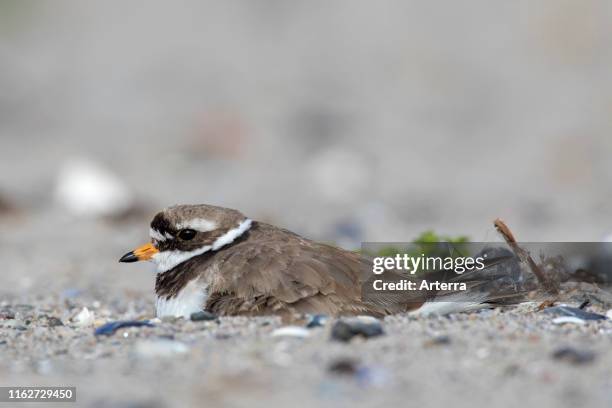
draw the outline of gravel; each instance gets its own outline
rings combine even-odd
[[[594,320],[580,324],[552,322],[559,315],[535,311],[537,304],[448,316],[425,318],[391,316],[378,322],[384,334],[369,338],[354,336],[348,342],[332,341],[332,329],[339,320],[331,318],[302,319],[304,326],[315,321],[307,331],[285,328],[278,317],[247,318],[237,317],[198,321],[154,317],[152,265],[144,264],[122,265],[116,260],[146,238],[148,215],[118,224],[102,220],[72,219],[50,210],[30,214],[21,220],[0,224],[0,257],[3,263],[0,309],[0,382],[4,385],[77,386],[77,406],[97,407],[174,406],[344,406],[395,405],[472,407],[485,405],[490,407],[607,406],[612,399],[612,321]],[[108,336],[94,336],[94,330],[109,322],[150,320],[154,327],[125,327]],[[609,306],[604,308],[598,299],[608,299],[600,292],[588,294],[593,303],[586,311],[606,315]],[[561,300],[574,308],[583,303],[586,285],[578,285],[575,297]],[[578,352],[555,359],[555,352],[569,347]],[[573,362],[591,354],[593,359],[585,364]]]
[[[5,385],[73,385],[77,386],[78,406],[145,406],[152,401],[160,407],[205,405],[258,406],[276,405],[309,406],[320,404],[363,406],[375,403],[400,406],[409,398],[412,405],[494,406],[566,406],[579,401],[581,406],[605,406],[612,396],[612,354],[609,350],[612,337],[612,324],[609,320],[560,325],[553,324],[551,314],[536,312],[536,303],[503,309],[487,310],[477,313],[425,318],[390,316],[380,322],[385,334],[368,339],[358,336],[345,343],[332,341],[332,329],[339,321],[331,318],[324,326],[308,329],[309,336],[274,336],[284,327],[277,317],[222,317],[214,321],[195,321],[179,319],[153,319],[153,303],[143,294],[141,299],[126,294],[114,296],[85,292],[69,299],[54,295],[20,298],[18,303],[5,299],[0,305],[0,380]],[[81,327],[71,320],[86,306],[96,317],[96,325],[135,318],[152,319],[153,327],[125,327],[108,336],[94,336],[94,327]]]

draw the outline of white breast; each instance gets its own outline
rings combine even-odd
[[[192,313],[198,312],[203,310],[207,297],[207,293],[206,286],[198,279],[194,279],[187,284],[176,296],[170,299],[163,297],[158,297],[156,301],[156,313],[157,317],[169,316],[182,317],[189,319]]]

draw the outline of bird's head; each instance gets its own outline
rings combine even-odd
[[[155,216],[150,225],[150,242],[126,254],[121,258],[119,262],[133,262],[150,260],[156,263],[158,272],[165,272],[190,259],[208,252],[215,251],[231,243],[246,232],[251,226],[251,220],[236,210],[208,205],[180,205],[165,209]]]

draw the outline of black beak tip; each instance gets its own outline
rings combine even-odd
[[[135,255],[133,251],[126,254],[120,258],[119,262],[124,263],[129,263],[136,262],[138,261],[138,257]]]

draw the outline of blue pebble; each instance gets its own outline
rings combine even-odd
[[[325,326],[325,325],[329,319],[327,315],[321,314],[317,314],[312,316],[311,316],[306,326],[306,328],[310,328],[321,327]]]
[[[575,317],[584,320],[605,320],[608,318],[606,316],[599,314],[586,311],[578,308],[567,306],[555,306],[543,310],[544,313],[556,315],[563,316]]]
[[[154,325],[147,320],[143,321],[120,321],[110,322],[103,325],[94,330],[94,335],[98,336],[99,335],[111,335],[115,333],[119,329],[127,327],[140,327],[144,326],[149,327],[154,327]]]

